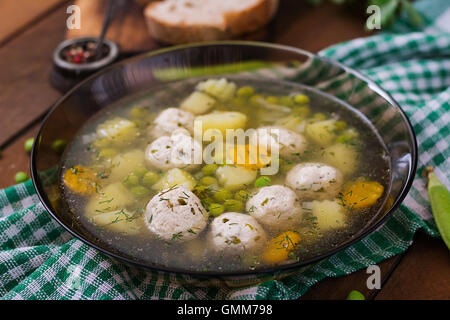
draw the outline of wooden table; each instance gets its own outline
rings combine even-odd
[[[23,145],[26,139],[35,135],[39,124],[47,110],[61,95],[49,85],[48,79],[51,63],[51,55],[54,48],[63,38],[65,33],[66,8],[71,3],[61,0],[40,0],[38,6],[34,0],[2,0],[0,7],[0,144],[3,151],[0,160],[0,188],[6,187],[14,183],[14,174],[18,171],[29,171],[29,157],[24,150]],[[409,250],[403,254],[384,261],[380,263],[383,284],[381,290],[370,291],[366,287],[367,274],[363,270],[344,277],[327,279],[313,286],[301,299],[344,299],[350,290],[357,289],[371,299],[450,299],[450,256],[448,250],[440,239],[433,239],[419,232]],[[368,35],[363,29],[364,11],[362,7],[342,7],[326,4],[319,7],[312,7],[299,0],[282,0],[282,4],[276,18],[269,26],[266,41],[274,42],[298,47],[315,52],[335,43]]]

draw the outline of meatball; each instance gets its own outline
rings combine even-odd
[[[183,128],[187,130],[191,133],[193,132],[194,119],[194,115],[187,111],[176,108],[167,108],[160,113],[154,121],[153,125],[150,128],[150,134],[153,138],[157,138],[162,136],[169,135],[174,131],[179,128]]]
[[[305,137],[300,134],[290,130],[281,127],[271,126],[261,127],[256,130],[256,134],[258,138],[258,144],[266,147],[271,151],[271,145],[276,143],[276,135],[278,135],[278,143],[279,153],[281,157],[288,159],[294,159],[304,152],[307,146],[307,141]]]
[[[176,129],[171,136],[164,136],[160,137],[151,143],[147,148],[145,154],[145,160],[149,166],[162,170],[166,170],[174,168],[183,168],[187,170],[195,170],[202,162],[202,144],[193,139],[185,129]]]
[[[258,222],[254,218],[249,215],[233,212],[227,212],[214,219],[211,224],[209,234],[209,242],[213,251],[229,255],[245,253],[255,253],[261,251],[266,243],[266,236],[265,232]]]
[[[182,242],[190,240],[197,237],[200,232],[204,229],[207,224],[208,214],[203,207],[199,198],[193,193],[185,187],[180,186],[163,190],[154,196],[147,205],[144,216],[146,224],[150,231],[162,239],[168,241],[177,241]]]
[[[303,215],[301,204],[294,191],[287,187],[279,185],[272,185],[274,186],[263,187],[251,198],[247,201],[246,208],[249,213],[259,222],[266,227],[273,230],[284,231],[292,227],[292,225],[300,223]]]
[[[334,199],[340,190],[343,182],[343,175],[337,168],[320,163],[303,163],[295,166],[289,171],[286,177],[286,184],[295,191],[301,200],[306,199]]]

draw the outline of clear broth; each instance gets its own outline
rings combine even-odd
[[[113,248],[146,264],[195,271],[235,271],[252,270],[267,267],[257,256],[243,254],[238,256],[220,256],[206,250],[208,226],[197,238],[206,247],[193,249],[199,242],[194,245],[188,242],[170,242],[159,240],[144,226],[139,234],[125,235],[94,225],[85,215],[85,208],[88,198],[74,193],[63,184],[63,173],[74,165],[92,166],[95,161],[98,151],[90,145],[97,126],[107,120],[117,117],[130,118],[130,110],[137,105],[146,108],[153,118],[164,108],[178,106],[181,101],[193,91],[198,80],[194,82],[185,80],[168,84],[163,87],[125,99],[105,108],[88,121],[66,149],[61,166],[61,188],[66,202],[74,216],[90,233]],[[318,231],[311,213],[306,209],[302,223],[297,230],[301,236],[301,244],[295,252],[295,257],[284,262],[287,263],[311,258],[329,251],[357,235],[380,210],[385,201],[390,182],[390,162],[386,147],[369,121],[358,111],[336,99],[310,88],[293,83],[268,81],[236,77],[230,77],[239,86],[253,86],[257,92],[269,96],[289,95],[293,93],[306,93],[310,100],[309,106],[312,114],[321,112],[328,118],[336,118],[345,122],[359,133],[359,139],[355,146],[359,151],[358,167],[356,171],[344,177],[346,182],[362,177],[368,180],[375,180],[384,186],[384,194],[376,204],[365,210],[353,211],[348,212],[348,222],[345,227],[326,232]],[[219,106],[219,110],[238,111],[248,115],[247,129],[275,124],[273,123],[283,115],[250,105],[229,105]],[[294,163],[311,162],[324,162],[321,154],[323,147],[310,142],[309,152],[300,156]],[[144,150],[152,140],[146,134],[150,121],[139,126],[143,134],[121,150],[138,149]],[[130,210],[144,210],[148,202],[155,193],[143,200],[136,200]],[[285,171],[272,177],[272,184],[284,185]],[[269,239],[278,235],[266,230]],[[255,192],[256,188],[250,188],[250,192]],[[202,251],[192,254],[192,250]]]

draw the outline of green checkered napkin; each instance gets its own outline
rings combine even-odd
[[[439,236],[431,215],[424,180],[417,175],[412,188],[402,205],[382,228],[345,250],[321,262],[304,272],[284,279],[264,282],[257,286],[233,288],[222,285],[211,287],[196,285],[186,285],[185,279],[167,274],[145,272],[119,263],[72,237],[45,212],[37,197],[30,181],[0,191],[0,298],[5,299],[216,299],[294,299],[300,297],[314,284],[327,277],[338,277],[366,267],[405,251],[411,243],[415,231],[421,228],[433,236]],[[439,177],[446,185],[450,184],[450,8],[448,0],[416,2],[416,6],[426,16],[427,26],[420,32],[416,32],[403,20],[394,25],[389,31],[375,36],[343,43],[321,52],[323,56],[330,57],[359,70],[375,81],[392,94],[406,112],[414,126],[419,146],[419,170],[426,165],[434,166]]]

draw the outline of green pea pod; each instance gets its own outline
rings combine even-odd
[[[440,233],[443,240],[450,250],[450,193],[446,186],[442,184],[433,172],[428,172],[428,189],[429,197],[431,205],[432,212],[438,229]]]
[[[236,73],[238,72],[256,70],[262,68],[271,67],[276,64],[268,63],[263,61],[257,60],[250,60],[248,61],[244,61],[237,63],[209,66],[198,67],[194,67],[186,69],[182,68],[173,68],[157,69],[153,71],[156,78],[163,81],[167,81],[184,79],[194,77],[204,76],[211,75],[219,75],[225,73]]]

